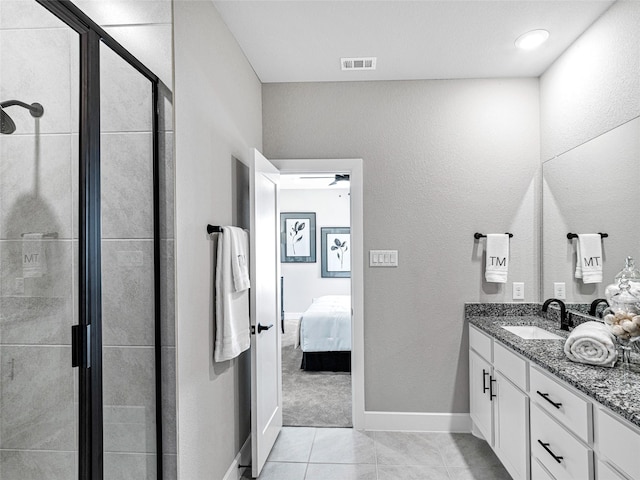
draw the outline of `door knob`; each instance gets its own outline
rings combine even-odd
[[[267,325],[269,326],[264,326],[259,323],[258,326],[258,334],[262,332],[264,330],[268,330],[273,327],[273,324]]]

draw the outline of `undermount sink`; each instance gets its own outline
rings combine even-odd
[[[527,326],[502,326],[502,328],[524,339],[531,340],[563,340],[563,337],[536,326],[529,325]]]

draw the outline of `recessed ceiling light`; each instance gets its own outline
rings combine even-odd
[[[549,31],[542,29],[536,29],[528,32],[522,35],[515,40],[515,44],[517,48],[524,50],[533,50],[537,48],[545,42],[549,37]]]

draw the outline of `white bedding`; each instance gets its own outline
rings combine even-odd
[[[351,303],[349,295],[330,295],[317,298],[304,313],[300,323],[300,344],[302,351],[307,352],[351,351]]]

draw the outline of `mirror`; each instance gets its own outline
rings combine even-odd
[[[571,150],[543,163],[542,240],[542,299],[554,297],[554,282],[564,282],[566,286],[566,302],[588,304],[596,298],[604,298],[605,287],[612,282],[614,277],[623,267],[627,256],[632,256],[640,265],[640,210],[638,200],[640,189],[640,116]],[[574,276],[576,264],[576,240],[567,240],[568,232],[577,233],[590,233],[607,232],[609,237],[603,239],[603,282],[596,284],[585,284]]]

